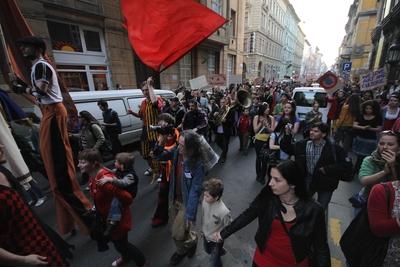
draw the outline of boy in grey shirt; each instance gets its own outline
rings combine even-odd
[[[213,178],[203,184],[204,189],[202,205],[202,232],[204,236],[204,248],[207,254],[211,254],[210,266],[217,267],[222,267],[221,257],[224,253],[223,242],[215,242],[213,239],[213,234],[220,231],[232,221],[230,211],[225,205],[221,199],[223,191],[223,184],[221,180]]]

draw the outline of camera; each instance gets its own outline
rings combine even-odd
[[[160,134],[163,135],[173,134],[174,132],[174,126],[172,125],[161,126],[157,125],[150,125],[149,128],[151,131],[155,131]]]

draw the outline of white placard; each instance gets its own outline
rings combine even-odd
[[[203,75],[198,77],[197,77],[193,79],[189,80],[190,86],[192,90],[199,89],[201,89],[208,86],[208,83],[205,75]]]

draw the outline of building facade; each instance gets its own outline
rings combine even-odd
[[[369,64],[369,70],[375,70],[384,67],[386,71],[389,84],[400,79],[400,5],[400,0],[381,0],[377,17],[377,24],[371,34],[371,39],[373,46],[371,53]]]
[[[60,75],[70,90],[102,90],[115,89],[118,83],[123,88],[137,88],[141,82],[151,75],[155,77],[158,85],[163,89],[174,89],[182,85],[189,86],[188,80],[201,75],[216,74],[241,74],[243,65],[244,2],[239,0],[202,0],[198,1],[228,19],[229,21],[201,44],[193,49],[179,61],[159,75],[145,66],[134,53],[127,37],[127,32],[122,26],[123,21],[119,1],[111,0],[67,0],[63,1],[51,0],[19,0],[18,5],[35,35],[44,37],[49,48],[48,53],[54,61]]]
[[[379,3],[375,0],[354,0],[353,4],[350,6],[348,16],[348,21],[345,28],[346,34],[344,38],[339,52],[338,67],[340,72],[342,69],[343,63],[348,62],[352,63],[351,75],[356,76],[366,73],[369,67],[369,58],[371,50],[372,50],[371,33],[376,24],[378,7]]]
[[[293,7],[288,0],[286,1],[285,24],[283,53],[282,58],[281,71],[284,75],[284,77],[291,77],[295,79],[299,77],[303,55],[305,36],[299,25],[300,19],[297,15]]]
[[[276,1],[270,0],[246,0],[245,23],[245,40],[244,45],[245,53],[246,77],[250,79],[261,77],[267,80],[278,80],[282,79],[286,76],[291,76],[295,73],[299,74],[300,70],[302,53],[304,45],[304,35],[300,30],[298,24],[300,20],[291,4],[286,0],[280,0]]]
[[[87,0],[81,1],[75,0],[57,1],[51,0],[31,1],[18,1],[19,7],[35,35],[43,37],[49,48],[47,52],[54,61],[60,75],[68,87],[74,90],[105,90],[114,88],[117,83],[127,86],[136,85],[133,53],[128,41],[126,32],[121,26],[122,20],[118,2],[110,0],[99,1],[95,0]]]

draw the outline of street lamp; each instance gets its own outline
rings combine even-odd
[[[400,39],[398,39],[389,47],[387,57],[387,61],[385,61],[389,64],[397,65],[400,61]]]

